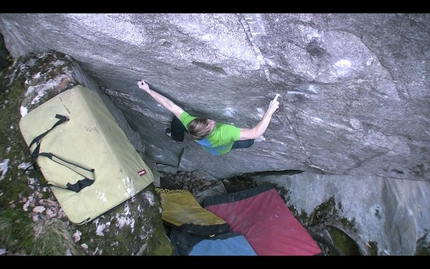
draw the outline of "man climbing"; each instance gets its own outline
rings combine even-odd
[[[265,132],[269,124],[273,114],[279,108],[279,102],[277,101],[279,94],[271,101],[267,110],[259,123],[252,128],[241,128],[228,124],[215,122],[211,119],[194,117],[190,115],[168,98],[151,89],[143,79],[137,82],[138,87],[146,92],[157,102],[174,114],[174,117],[171,123],[171,128],[166,128],[166,133],[175,141],[183,142],[184,136],[184,132],[188,132],[194,140],[202,146],[205,150],[214,155],[220,155],[228,153],[232,149],[243,148],[247,148],[253,145],[254,141],[264,141],[263,133]]]

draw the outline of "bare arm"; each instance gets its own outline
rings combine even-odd
[[[253,139],[255,139],[261,136],[266,130],[271,120],[272,116],[279,106],[279,102],[277,100],[279,94],[277,94],[274,99],[270,102],[269,107],[265,113],[263,117],[257,125],[251,129],[247,128],[241,128],[240,135],[240,140]]]
[[[143,80],[141,80],[137,82],[138,87],[146,92],[156,101],[161,105],[170,111],[178,118],[180,118],[180,116],[184,110],[168,98],[149,88],[149,85]]]

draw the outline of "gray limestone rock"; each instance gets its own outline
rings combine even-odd
[[[1,13],[0,18],[0,30],[10,54],[15,58],[30,53],[44,53],[51,50],[69,55],[102,90],[124,117],[124,128],[130,127],[129,137],[133,145],[159,168],[168,171],[187,171],[203,170],[213,178],[222,179],[246,173],[273,172],[300,170],[319,178],[331,175],[350,183],[339,189],[337,195],[352,201],[362,201],[355,185],[374,184],[376,189],[381,187],[379,179],[387,183],[384,191],[379,192],[381,208],[357,205],[357,212],[372,210],[384,213],[383,231],[406,240],[381,243],[381,254],[413,254],[413,245],[420,236],[422,244],[426,237],[420,229],[425,226],[421,224],[407,230],[405,235],[400,235],[399,227],[403,229],[402,217],[405,212],[419,221],[427,218],[428,201],[420,198],[420,209],[406,210],[411,204],[405,205],[401,200],[421,192],[426,193],[430,177],[430,105],[429,83],[430,14],[328,14],[235,14],[231,13],[223,14],[73,14]],[[144,79],[156,90],[170,98],[193,115],[210,118],[242,127],[253,127],[260,120],[270,101],[278,92],[280,104],[265,134],[266,141],[254,144],[251,148],[235,150],[223,156],[212,156],[203,151],[188,135],[181,144],[172,141],[163,133],[173,116],[136,86],[137,79]],[[295,188],[294,192],[300,196],[321,196],[323,191]],[[401,183],[410,181],[420,185],[417,189]],[[362,230],[365,241],[375,238]],[[311,206],[322,203],[323,198]]]

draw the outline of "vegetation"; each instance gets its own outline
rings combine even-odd
[[[23,79],[16,79],[11,83],[9,78],[13,76],[13,68],[4,68],[0,74],[0,99],[1,109],[0,126],[4,127],[0,133],[0,162],[3,163],[0,180],[0,248],[4,249],[7,255],[64,255],[68,252],[70,253],[77,252],[70,243],[71,242],[62,220],[58,219],[43,220],[35,222],[32,218],[32,208],[24,205],[31,200],[34,206],[39,201],[51,196],[48,190],[35,191],[34,187],[28,184],[36,183],[33,173],[23,173],[26,165],[30,164],[29,152],[22,152],[27,146],[19,130],[20,110],[21,101],[24,97],[23,87],[24,83]]]
[[[26,96],[25,89],[51,80],[65,71],[60,68],[67,68],[67,60],[64,65],[55,64],[57,55],[51,54],[38,58],[33,55],[24,56],[16,61],[12,67],[1,70],[0,77],[0,107],[1,111],[0,124],[1,128],[0,137],[0,255],[54,256],[59,255],[122,255],[126,254],[135,255],[173,255],[173,247],[164,232],[158,203],[146,207],[148,212],[142,217],[133,219],[136,229],[126,226],[120,229],[115,228],[118,214],[124,213],[122,207],[118,206],[118,212],[112,210],[110,214],[106,213],[98,222],[81,225],[72,224],[65,215],[55,197],[48,187],[41,187],[46,181],[41,173],[36,174],[31,168],[26,171],[26,167],[31,167],[30,152],[19,128],[19,122],[21,117],[20,108],[23,103],[33,108],[54,96],[56,91],[49,92],[40,99],[38,104],[31,104],[32,95]],[[107,226],[112,222],[112,230],[103,236],[96,235],[97,223]],[[130,210],[138,210],[142,204],[149,201],[137,195],[134,200],[142,198],[138,203],[134,203]],[[151,238],[147,238],[143,247],[141,235],[153,230],[157,232]],[[136,216],[142,212],[132,211],[130,216]]]

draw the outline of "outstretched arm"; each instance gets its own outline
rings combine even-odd
[[[156,101],[161,105],[170,111],[179,119],[181,115],[184,110],[181,108],[168,98],[149,88],[149,85],[143,80],[141,80],[137,82],[138,87],[146,92]]]
[[[279,106],[279,102],[277,100],[279,96],[279,94],[277,94],[274,99],[270,102],[269,107],[265,113],[263,117],[257,125],[251,129],[247,128],[241,128],[240,135],[240,140],[253,139],[255,139],[261,136],[266,130],[271,120],[272,116]]]

